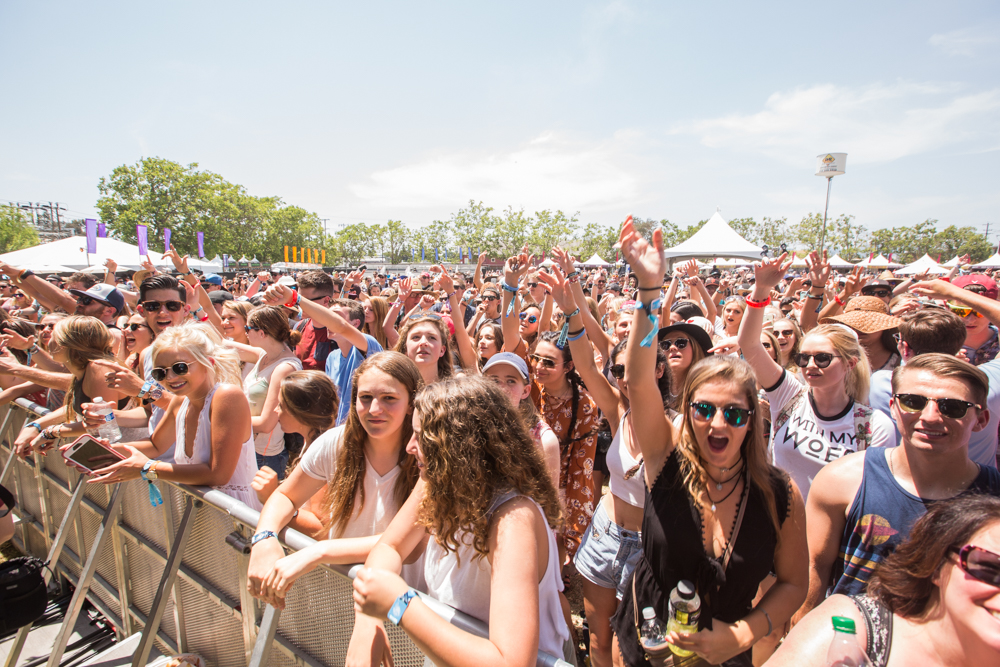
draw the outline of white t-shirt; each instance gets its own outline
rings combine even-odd
[[[382,533],[400,508],[395,499],[395,483],[402,469],[397,465],[380,477],[370,464],[366,461],[364,481],[364,506],[359,508],[360,496],[355,499],[354,516],[349,520],[341,537],[366,537]],[[337,459],[342,446],[345,427],[342,425],[329,430],[320,436],[306,449],[299,464],[303,472],[314,479],[329,483],[336,475]],[[331,533],[330,538],[337,537]]]
[[[816,413],[811,395],[807,395],[799,403],[786,422],[773,432],[770,449],[773,464],[789,473],[805,499],[815,476],[824,465],[857,450],[854,410],[855,406],[853,400],[845,410],[829,419],[820,418]],[[798,394],[804,385],[793,375],[785,371],[777,385],[766,391],[770,406],[772,425],[777,420],[782,408]],[[870,419],[871,433],[871,446],[896,446],[896,436],[893,423],[882,413],[875,409]]]

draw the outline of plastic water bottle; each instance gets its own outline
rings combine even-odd
[[[102,416],[104,420],[97,429],[97,437],[105,439],[110,443],[115,443],[121,440],[122,436],[121,432],[116,420],[113,410],[116,405],[112,402],[104,402],[103,397],[94,397],[93,402],[95,405],[93,412]]]
[[[644,620],[640,630],[640,642],[644,648],[654,650],[659,649],[667,644],[665,634],[664,624],[656,618],[655,610],[651,607],[645,607],[642,612]]]
[[[855,622],[851,619],[846,617],[834,616],[832,620],[834,631],[834,636],[828,651],[826,665],[830,667],[871,667],[872,665],[865,652],[857,643]]]
[[[669,599],[669,605],[668,632],[684,632],[693,633],[698,631],[698,625],[701,602],[693,584],[687,580],[681,580],[671,593]],[[671,645],[672,652],[679,657],[691,656],[693,652]]]

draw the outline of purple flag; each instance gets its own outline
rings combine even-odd
[[[198,256],[200,258],[206,257],[204,250],[204,232],[197,232]]]
[[[147,237],[147,233],[148,229],[146,225],[141,224],[137,224],[136,228],[137,234],[138,251],[140,256],[148,256]]]
[[[85,219],[85,224],[87,245],[86,252],[89,254],[97,254],[97,223],[96,219]]]
[[[170,251],[170,246],[171,232],[170,228],[164,228],[164,236],[165,248],[164,252]]]
[[[107,233],[106,224],[102,222],[98,223],[97,236],[99,238],[107,238]]]

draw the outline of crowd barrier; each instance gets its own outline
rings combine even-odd
[[[0,480],[17,496],[19,524],[13,541],[24,553],[51,560],[51,569],[76,587],[47,663],[48,667],[59,665],[85,598],[113,623],[120,639],[141,634],[132,665],[145,666],[153,646],[165,654],[192,652],[202,655],[214,667],[307,665],[311,667],[343,665],[354,622],[351,578],[358,566],[321,566],[295,583],[288,595],[284,612],[251,597],[247,591],[249,544],[260,514],[229,496],[213,489],[158,482],[165,502],[156,509],[150,505],[146,483],[139,481],[114,485],[90,484],[57,453],[37,454],[26,460],[12,455],[12,445],[23,426],[46,409],[23,399],[0,409]],[[396,666],[405,667],[423,665],[426,659],[400,628],[386,624]],[[479,621],[423,594],[423,600],[449,622],[477,635],[488,636],[488,628]],[[303,549],[314,540],[288,528],[279,537],[289,550]],[[570,667],[575,658],[568,646],[567,655],[559,658],[539,652],[538,667]],[[4,667],[14,667],[30,628],[21,628]]]

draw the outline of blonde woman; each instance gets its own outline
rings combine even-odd
[[[806,498],[813,478],[825,464],[846,454],[873,446],[894,446],[896,442],[895,428],[889,418],[865,405],[869,393],[870,369],[866,355],[853,330],[843,325],[822,325],[813,329],[803,338],[800,351],[794,360],[801,369],[804,382],[778,364],[761,343],[763,307],[769,302],[770,291],[777,285],[788,266],[784,255],[776,259],[763,261],[755,265],[756,280],[740,330],[738,340],[744,357],[753,369],[769,400],[772,423],[772,462],[790,474]]]
[[[244,344],[249,344],[246,328],[250,314],[254,307],[249,301],[239,301],[233,300],[223,303],[221,316],[223,334],[227,339]]]
[[[362,302],[365,312],[365,321],[363,327],[363,332],[375,338],[379,343],[383,350],[390,348],[387,342],[386,334],[383,328],[383,323],[389,310],[389,304],[387,300],[379,296],[372,296]]]
[[[261,506],[251,485],[257,471],[249,403],[242,389],[238,358],[234,350],[226,345],[212,326],[189,322],[169,328],[159,334],[151,349],[152,377],[174,395],[162,419],[156,427],[149,441],[128,443],[115,446],[127,459],[100,470],[94,481],[109,483],[141,478],[149,480],[160,478],[176,482],[216,488],[256,509]],[[177,442],[172,463],[154,460],[166,452]]]

